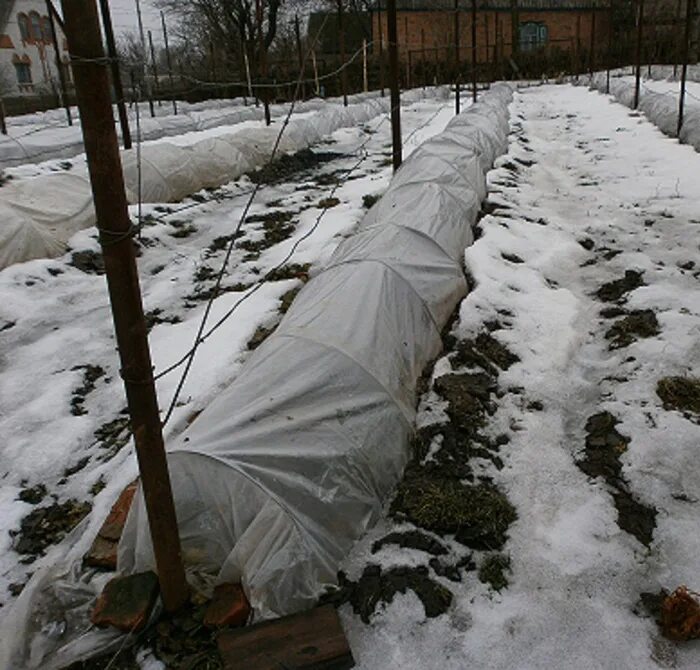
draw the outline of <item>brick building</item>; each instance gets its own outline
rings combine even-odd
[[[477,0],[477,63],[492,62],[517,55],[521,58],[538,52],[550,55],[556,51],[568,54],[575,59],[589,53],[592,43],[597,54],[607,50],[611,27],[610,5],[608,0],[518,0],[515,10],[510,0]],[[397,26],[400,58],[407,61],[410,52],[413,63],[423,60],[448,60],[454,57],[455,29],[454,0],[397,0]],[[471,59],[472,14],[470,0],[459,0],[460,14],[460,57],[464,62]],[[372,34],[375,48],[380,40],[387,44],[387,20],[384,0],[375,6],[372,16]]]

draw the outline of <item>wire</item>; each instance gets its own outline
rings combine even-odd
[[[229,242],[226,253],[210,297],[208,301],[192,347],[187,356],[185,368],[179,381],[163,422],[163,425],[167,424],[175,408],[177,401],[190,371],[197,351],[201,343],[201,338],[214,302],[219,293],[222,280],[235,245],[236,238],[259,190],[262,186],[262,182],[258,182],[253,189],[247,201],[243,211]],[[310,53],[315,46],[328,19],[327,14],[317,33],[315,39],[307,51],[303,60],[293,97],[288,112],[278,133],[269,159],[268,164],[273,161],[278,149],[284,132],[288,125],[301,89],[303,73]]]

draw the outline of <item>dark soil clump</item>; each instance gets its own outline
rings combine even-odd
[[[102,460],[109,460],[115,456],[129,441],[131,437],[130,422],[128,416],[121,416],[100,426],[94,433],[100,448],[106,450],[106,454],[102,458]]]
[[[74,252],[71,256],[69,264],[75,267],[84,273],[102,275],[105,273],[104,261],[101,253],[89,249],[84,251]]]
[[[46,485],[39,484],[33,487],[23,489],[18,495],[18,499],[29,504],[35,505],[40,503],[43,500],[47,493]]]
[[[397,567],[384,571],[377,565],[368,565],[357,582],[350,581],[343,573],[339,573],[339,588],[322,598],[322,602],[339,606],[345,603],[349,603],[365,624],[369,624],[372,615],[380,603],[390,604],[397,593],[405,594],[409,590],[413,591],[422,602],[426,617],[433,618],[446,612],[452,601],[453,593],[429,577],[429,570],[427,566],[409,567]]]
[[[508,586],[508,579],[505,573],[510,572],[511,561],[509,556],[502,554],[492,554],[486,557],[479,568],[478,574],[479,580],[483,583],[488,583],[495,590],[499,592]]]
[[[515,254],[505,253],[501,253],[501,257],[505,260],[512,263],[516,264],[520,264],[524,263],[524,260]]]
[[[665,409],[689,412],[700,415],[700,378],[686,377],[677,376],[664,378],[658,382],[656,391],[658,396],[663,402]]]
[[[625,347],[630,345],[638,338],[648,338],[658,335],[660,331],[658,321],[653,311],[649,309],[645,310],[636,310],[631,312],[626,316],[615,323],[605,334],[606,339],[611,340],[610,347],[611,350]]]
[[[72,499],[60,504],[56,503],[49,506],[36,508],[21,521],[20,531],[11,531],[11,535],[16,537],[13,548],[19,553],[37,556],[43,555],[47,547],[58,542],[80,522],[91,511],[91,504],[87,502],[80,502]]]
[[[619,422],[610,412],[602,412],[590,417],[586,424],[586,432],[585,457],[577,463],[579,468],[590,477],[601,477],[612,489],[611,494],[618,513],[618,524],[621,529],[631,534],[647,547],[651,543],[655,526],[656,510],[641,503],[633,496],[622,474],[621,456],[628,448],[630,439],[617,431],[616,426]]]
[[[376,553],[387,545],[396,545],[402,548],[408,548],[426,552],[434,556],[441,556],[447,554],[447,550],[443,544],[427,535],[419,531],[410,531],[406,532],[394,532],[375,542],[372,546],[372,553]]]
[[[173,324],[181,323],[181,318],[175,315],[171,316],[163,316],[163,309],[157,308],[156,309],[149,311],[144,314],[147,330],[150,331],[155,325],[164,323]]]
[[[343,154],[336,152],[316,152],[310,149],[305,149],[294,154],[285,154],[249,175],[252,182],[272,184],[288,180],[299,173],[312,170],[318,166],[336,159],[342,158]]]
[[[74,367],[73,371],[81,369],[84,370],[83,379],[81,386],[74,390],[71,399],[71,413],[75,416],[80,416],[88,413],[85,409],[83,405],[88,394],[94,391],[96,381],[106,374],[104,370],[101,366],[88,364]]]
[[[598,290],[596,295],[601,301],[608,302],[615,302],[620,300],[628,293],[644,285],[642,277],[642,273],[631,270],[626,270],[624,277],[604,284]]]

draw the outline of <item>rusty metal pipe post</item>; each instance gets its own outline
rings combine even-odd
[[[102,45],[96,0],[62,0],[66,34],[70,49],[82,129],[114,323],[128,405],[164,607],[169,613],[178,610],[189,598],[182,560],[181,549],[159,415],[146,329],[117,140],[112,111],[107,63]]]
[[[396,0],[387,0],[388,37],[390,92],[391,120],[392,130],[392,158],[394,171],[398,169],[402,162],[402,141],[401,130],[398,49]]]
[[[690,37],[693,14],[693,7],[697,0],[686,0],[686,19],[684,37],[681,76],[681,84],[679,100],[679,108],[677,130],[677,137],[679,137],[683,126],[687,76],[688,65],[690,46]]]

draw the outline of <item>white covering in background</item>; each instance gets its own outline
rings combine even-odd
[[[420,146],[399,169],[387,192],[361,223],[359,232],[338,246],[327,267],[305,286],[273,335],[252,354],[236,379],[167,450],[184,554],[189,567],[217,576],[218,581],[240,581],[259,619],[288,614],[312,605],[326,586],[335,583],[338,566],[355,541],[377,520],[409,457],[409,440],[414,424],[416,381],[441,348],[440,332],[467,288],[462,269],[463,251],[473,241],[472,231],[485,191],[485,172],[507,147],[509,86],[498,85],[448,125],[446,131]],[[140,491],[135,498],[119,548],[119,569],[124,573],[155,567],[143,499]]]
[[[37,258],[58,256],[66,252],[66,243],[74,233],[96,223],[88,175],[86,167],[75,167],[70,173],[54,172],[27,179],[12,180],[0,187],[0,270],[12,264]],[[270,159],[279,131],[278,127],[259,127],[206,138],[184,146],[167,142],[160,142],[142,146],[141,200],[146,203],[175,202],[206,187],[217,187],[265,164]],[[361,124],[388,110],[390,102],[372,93],[349,96],[349,107],[317,100],[298,103],[299,111],[318,109],[309,118],[297,118],[292,116],[282,136],[275,156],[298,151],[319,142],[322,137],[342,127]],[[136,149],[120,152],[129,203],[136,204],[139,190],[139,176]],[[404,102],[413,102],[426,95],[418,89],[404,93]],[[447,88],[431,89],[430,95],[446,95]]]
[[[654,92],[642,86],[640,90],[639,109],[655,125],[665,134],[676,138],[679,108],[679,94]],[[696,151],[700,151],[700,105],[695,102],[688,96],[685,102],[683,126],[679,137],[680,141],[693,147]],[[610,94],[614,96],[617,101],[631,108],[634,104],[635,85],[618,78],[613,77],[610,81]],[[591,87],[601,92],[607,92],[607,77],[605,73],[596,73],[590,83]]]

